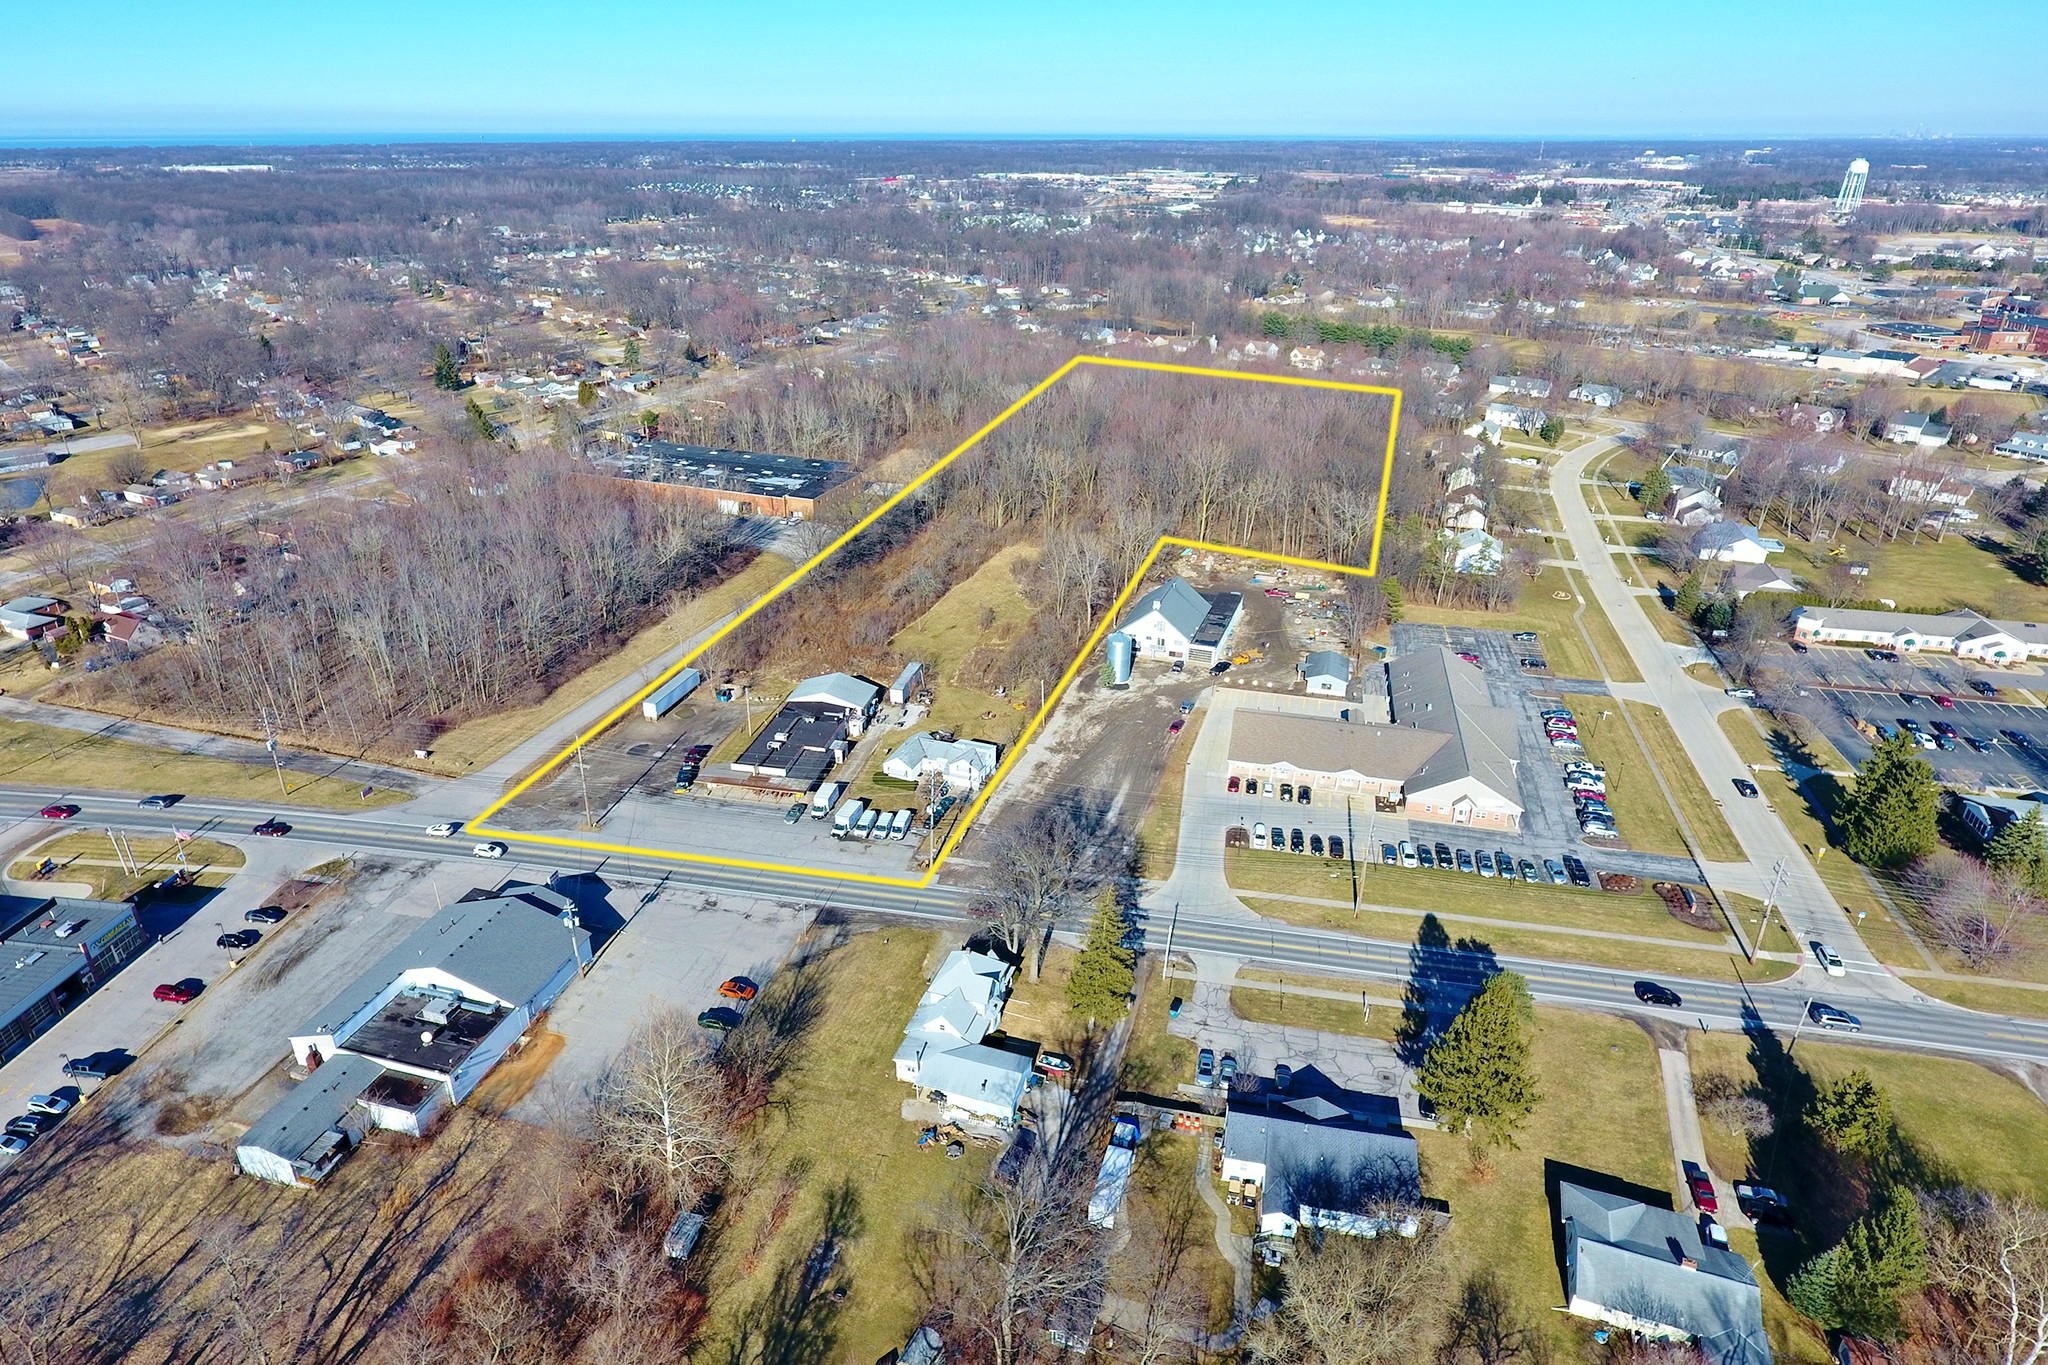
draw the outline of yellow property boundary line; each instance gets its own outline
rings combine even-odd
[[[839,537],[812,556],[733,618],[730,622],[618,706],[468,823],[472,832],[521,843],[783,873],[832,881],[847,881],[914,889],[928,887],[1116,621],[1163,549],[1180,548],[1245,556],[1262,561],[1361,577],[1376,575],[1386,514],[1402,397],[1399,388],[1284,375],[1271,375],[1112,357],[1074,356]],[[1150,549],[1078,653],[939,850],[926,873],[918,878],[812,868],[777,862],[631,846],[589,839],[494,829],[484,823],[549,774],[659,688],[961,457],[1069,374],[1084,366],[1147,371],[1385,396],[1392,400],[1371,549],[1365,568],[1165,535]]]

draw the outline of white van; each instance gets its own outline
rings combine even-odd
[[[906,808],[895,811],[889,834],[891,840],[902,841],[909,834],[913,821],[913,813],[911,809]]]
[[[833,829],[834,837],[843,839],[850,836],[857,822],[862,818],[868,807],[865,799],[856,798],[841,805],[834,816]]]
[[[860,817],[856,830],[856,837],[867,839],[873,838],[876,827],[882,816],[882,812],[877,808],[869,808]]]

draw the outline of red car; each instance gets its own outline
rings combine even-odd
[[[1945,709],[1953,709],[1956,703],[1952,696],[1945,694],[1934,694],[1933,699],[1937,705]]]
[[[1185,721],[1181,718],[1177,718],[1169,726],[1169,736],[1175,736],[1179,734],[1184,727]]]
[[[1696,1206],[1701,1212],[1712,1213],[1718,1212],[1718,1201],[1711,1178],[1702,1172],[1695,1171],[1688,1174],[1687,1181],[1689,1190]]]
[[[1227,792],[1231,794],[1235,794],[1239,792],[1241,788],[1241,781],[1239,777],[1235,776],[1230,776],[1227,782]]]
[[[1456,656],[1463,661],[1476,666],[1481,665],[1481,660],[1479,656],[1474,653],[1463,651],[1459,651]]]
[[[271,818],[252,826],[252,833],[259,836],[280,837],[289,832],[291,825],[275,818]]]
[[[717,993],[724,998],[741,1001],[750,1001],[756,997],[758,988],[754,983],[745,977],[734,977],[722,983]]]
[[[81,812],[81,807],[75,804],[52,804],[41,809],[39,813],[42,818],[58,820],[73,818]]]
[[[196,998],[200,989],[197,983],[186,981],[161,984],[152,992],[157,1001],[180,1004],[188,1003]]]

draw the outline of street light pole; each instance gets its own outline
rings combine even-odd
[[[1767,893],[1756,939],[1749,954],[1752,965],[1756,961],[1762,950],[1762,941],[1767,931],[1768,922],[1781,886],[1785,869],[1785,860],[1781,858],[1774,863],[1771,881],[1767,889]],[[1793,931],[1787,919],[1788,935]]]

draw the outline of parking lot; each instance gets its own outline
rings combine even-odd
[[[1854,726],[1855,719],[1897,730],[1910,718],[1932,737],[1939,722],[1956,730],[1952,748],[1922,748],[1940,781],[1966,788],[2038,788],[2048,783],[2048,710],[2015,700],[2015,688],[2040,685],[2040,676],[1971,667],[1949,656],[1900,654],[1896,662],[1871,658],[1862,647],[1814,645],[1802,653],[1780,644],[1771,652],[1770,665],[1782,669],[1792,684],[1781,704],[1793,706],[1815,723],[1850,763],[1861,764],[1870,754],[1873,741]],[[2000,698],[1987,698],[1972,688],[1973,681],[2000,687]],[[1936,696],[1950,697],[1953,705],[1938,705]],[[2007,732],[2026,737],[2027,744],[2016,742]]]

